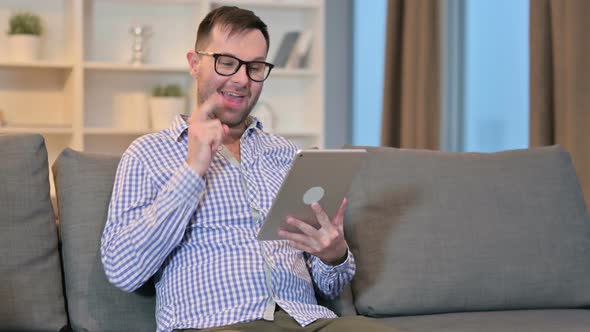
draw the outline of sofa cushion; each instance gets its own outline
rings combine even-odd
[[[100,241],[107,216],[108,207],[119,158],[78,152],[66,148],[53,165],[53,169],[58,198],[62,252],[65,275],[65,285],[71,325],[74,331],[147,331],[152,332],[156,330],[155,317],[155,300],[153,284],[147,284],[134,293],[126,293],[110,284],[105,275],[101,261],[100,250]]]
[[[326,307],[341,317],[348,316],[353,316],[358,315],[354,306],[354,301],[352,293],[352,289],[350,283],[344,286],[339,296],[333,299],[327,299],[317,295],[318,304]]]
[[[63,295],[61,270],[58,247],[58,236],[50,199],[47,153],[43,137],[39,135],[0,135],[0,299],[0,329],[8,331],[57,331],[67,325],[67,320]]]
[[[590,310],[576,310],[568,309],[566,310],[521,310],[486,312],[475,312],[410,316],[402,317],[380,318],[379,322],[406,332],[514,332],[530,331],[539,332],[588,332],[590,324]]]
[[[581,190],[569,155],[559,147],[542,148],[486,154],[470,153],[446,153],[430,151],[387,148],[369,148],[369,159],[352,184],[346,216],[346,234],[357,261],[357,272],[352,286],[356,310],[363,315],[380,316],[488,310],[551,308],[573,308],[590,304],[590,226]]]

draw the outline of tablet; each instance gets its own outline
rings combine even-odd
[[[351,182],[365,160],[367,152],[361,149],[331,149],[327,150],[298,150],[292,164],[267,215],[261,230],[258,235],[258,240],[282,240],[276,232],[281,228],[294,232],[300,232],[297,228],[292,227],[285,222],[287,216],[292,216],[308,223],[316,228],[320,227],[310,205],[315,202],[319,202],[326,213],[331,218],[335,215],[350,187]]]

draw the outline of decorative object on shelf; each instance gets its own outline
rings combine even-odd
[[[40,37],[43,31],[41,19],[38,15],[27,12],[15,13],[9,20],[8,40],[9,48],[8,53],[11,60],[20,62],[33,61],[39,59],[40,47]]]
[[[6,121],[4,115],[4,111],[2,110],[0,110],[0,127],[2,127],[6,125]]]
[[[304,68],[308,67],[309,62],[309,58],[312,42],[313,35],[311,30],[305,30],[299,34],[294,46],[291,52],[287,61],[286,68]]]
[[[301,33],[300,31],[289,31],[284,35],[276,52],[273,60],[273,64],[278,68],[283,68],[287,65],[290,55],[292,52],[298,38]]]
[[[132,93],[119,93],[114,95],[113,104],[113,127],[115,128],[140,132],[149,130],[150,126],[150,115],[148,105],[148,97],[146,93],[142,92],[136,92]]]
[[[185,114],[186,102],[181,89],[179,85],[175,84],[169,84],[167,85],[161,85],[154,88],[152,95],[149,101],[149,105],[151,117],[152,130],[160,130],[168,128],[172,123],[177,114]]]
[[[263,101],[259,101],[255,107],[252,112],[253,117],[254,116],[262,123],[264,131],[271,133],[275,131],[275,115],[271,106],[267,102]]]
[[[148,50],[147,39],[152,35],[152,31],[150,26],[146,25],[132,25],[129,31],[133,37],[132,52],[130,63],[133,65],[140,65],[145,63],[147,59],[147,54]]]

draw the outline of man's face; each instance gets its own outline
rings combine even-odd
[[[231,127],[239,126],[243,123],[254,107],[262,90],[263,83],[250,80],[247,75],[246,66],[242,65],[234,75],[228,76],[219,75],[215,71],[215,58],[211,56],[199,55],[190,52],[189,57],[189,63],[193,74],[196,79],[198,104],[201,104],[214,94],[219,94],[220,105],[213,113],[223,123]],[[212,31],[206,49],[199,49],[198,51],[231,55],[245,61],[265,61],[267,53],[267,44],[260,30],[249,30],[229,36],[229,30],[222,30],[216,26]]]

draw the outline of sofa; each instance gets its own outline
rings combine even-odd
[[[345,219],[345,233],[358,265],[355,278],[338,299],[332,301],[318,300],[341,315],[363,315],[377,318],[381,323],[406,332],[518,331],[553,332],[590,332],[590,223],[579,184],[569,154],[558,146],[486,154],[441,152],[368,147],[369,157],[351,185]],[[155,331],[153,284],[148,283],[136,292],[126,293],[109,284],[102,269],[99,246],[119,157],[90,154],[65,149],[52,166],[56,190],[58,219],[56,224],[50,195],[48,158],[44,140],[41,135],[0,135],[0,300],[0,331]]]

